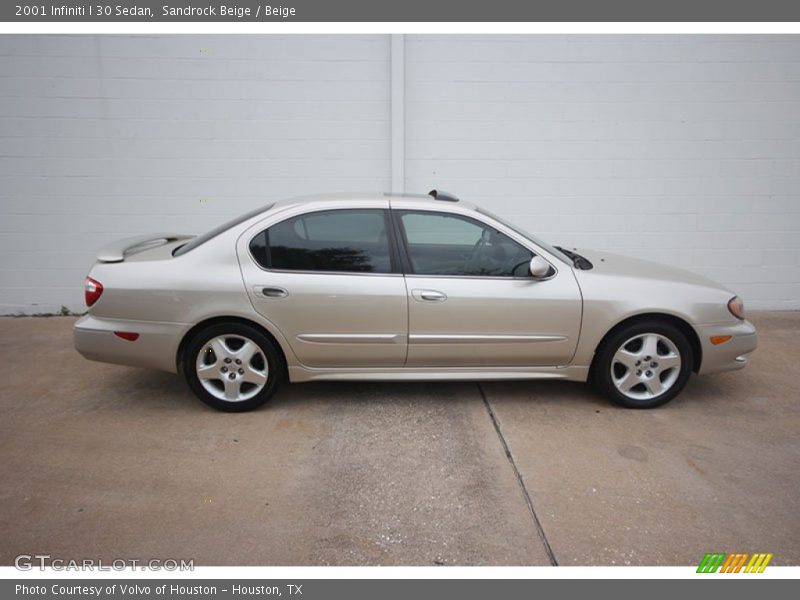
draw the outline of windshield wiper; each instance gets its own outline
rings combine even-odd
[[[574,251],[571,251],[559,246],[555,246],[555,248],[571,259],[575,268],[582,270],[589,270],[593,268],[593,264],[587,259],[583,256]]]

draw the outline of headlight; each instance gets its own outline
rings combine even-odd
[[[744,321],[744,305],[742,301],[737,295],[729,300],[727,305],[730,312],[737,318]]]

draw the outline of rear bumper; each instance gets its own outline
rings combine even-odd
[[[746,366],[749,356],[757,347],[757,335],[755,327],[747,320],[729,324],[701,326],[699,330],[703,352],[703,357],[699,374],[705,374],[740,369]],[[709,339],[713,336],[727,336],[731,336],[730,341],[714,346]]]
[[[188,328],[188,324],[110,319],[102,319],[87,315],[76,321],[73,332],[74,347],[81,355],[90,360],[137,367],[156,369],[176,373],[177,369],[176,360],[177,352],[181,339]],[[115,335],[114,331],[132,332],[140,334],[136,341],[123,340]]]

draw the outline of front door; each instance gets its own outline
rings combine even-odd
[[[311,212],[290,217],[269,227],[241,244],[239,254],[245,283],[253,306],[282,332],[300,362],[310,367],[401,367],[405,361],[407,326],[407,296],[402,274],[396,269],[390,234],[388,210],[376,208],[357,208]]]
[[[492,226],[463,215],[431,211],[397,210],[395,214],[407,249],[408,259],[406,285],[409,301],[409,339],[407,367],[471,367],[555,366],[569,363],[575,351],[581,324],[581,296],[574,275],[564,264],[547,279],[537,281],[528,274],[528,265],[534,253]]]

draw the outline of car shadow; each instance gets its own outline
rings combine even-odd
[[[575,382],[551,381],[440,381],[428,382],[326,381],[282,385],[275,395],[260,411],[309,404],[346,402],[351,403],[444,402],[475,400],[497,402],[520,401],[538,403],[557,402],[586,403],[591,406],[608,403],[586,384]],[[126,403],[155,410],[190,409],[211,410],[196,398],[182,377],[170,373],[134,368],[122,370],[115,378],[113,393],[108,396],[115,404]]]
[[[324,403],[351,403],[444,402],[464,401],[468,399],[486,401],[493,405],[524,403],[533,406],[558,405],[591,409],[622,409],[612,404],[588,384],[579,382],[544,380],[514,381],[468,381],[402,382],[336,381],[284,384],[267,404],[259,410],[266,410]],[[148,408],[155,411],[188,410],[213,411],[197,399],[180,375],[150,370],[126,368],[115,377],[113,393],[106,394],[105,401],[118,406],[128,404],[133,408]],[[730,397],[729,385],[723,376],[693,376],[685,389],[678,397],[662,408],[703,402],[707,403]]]

